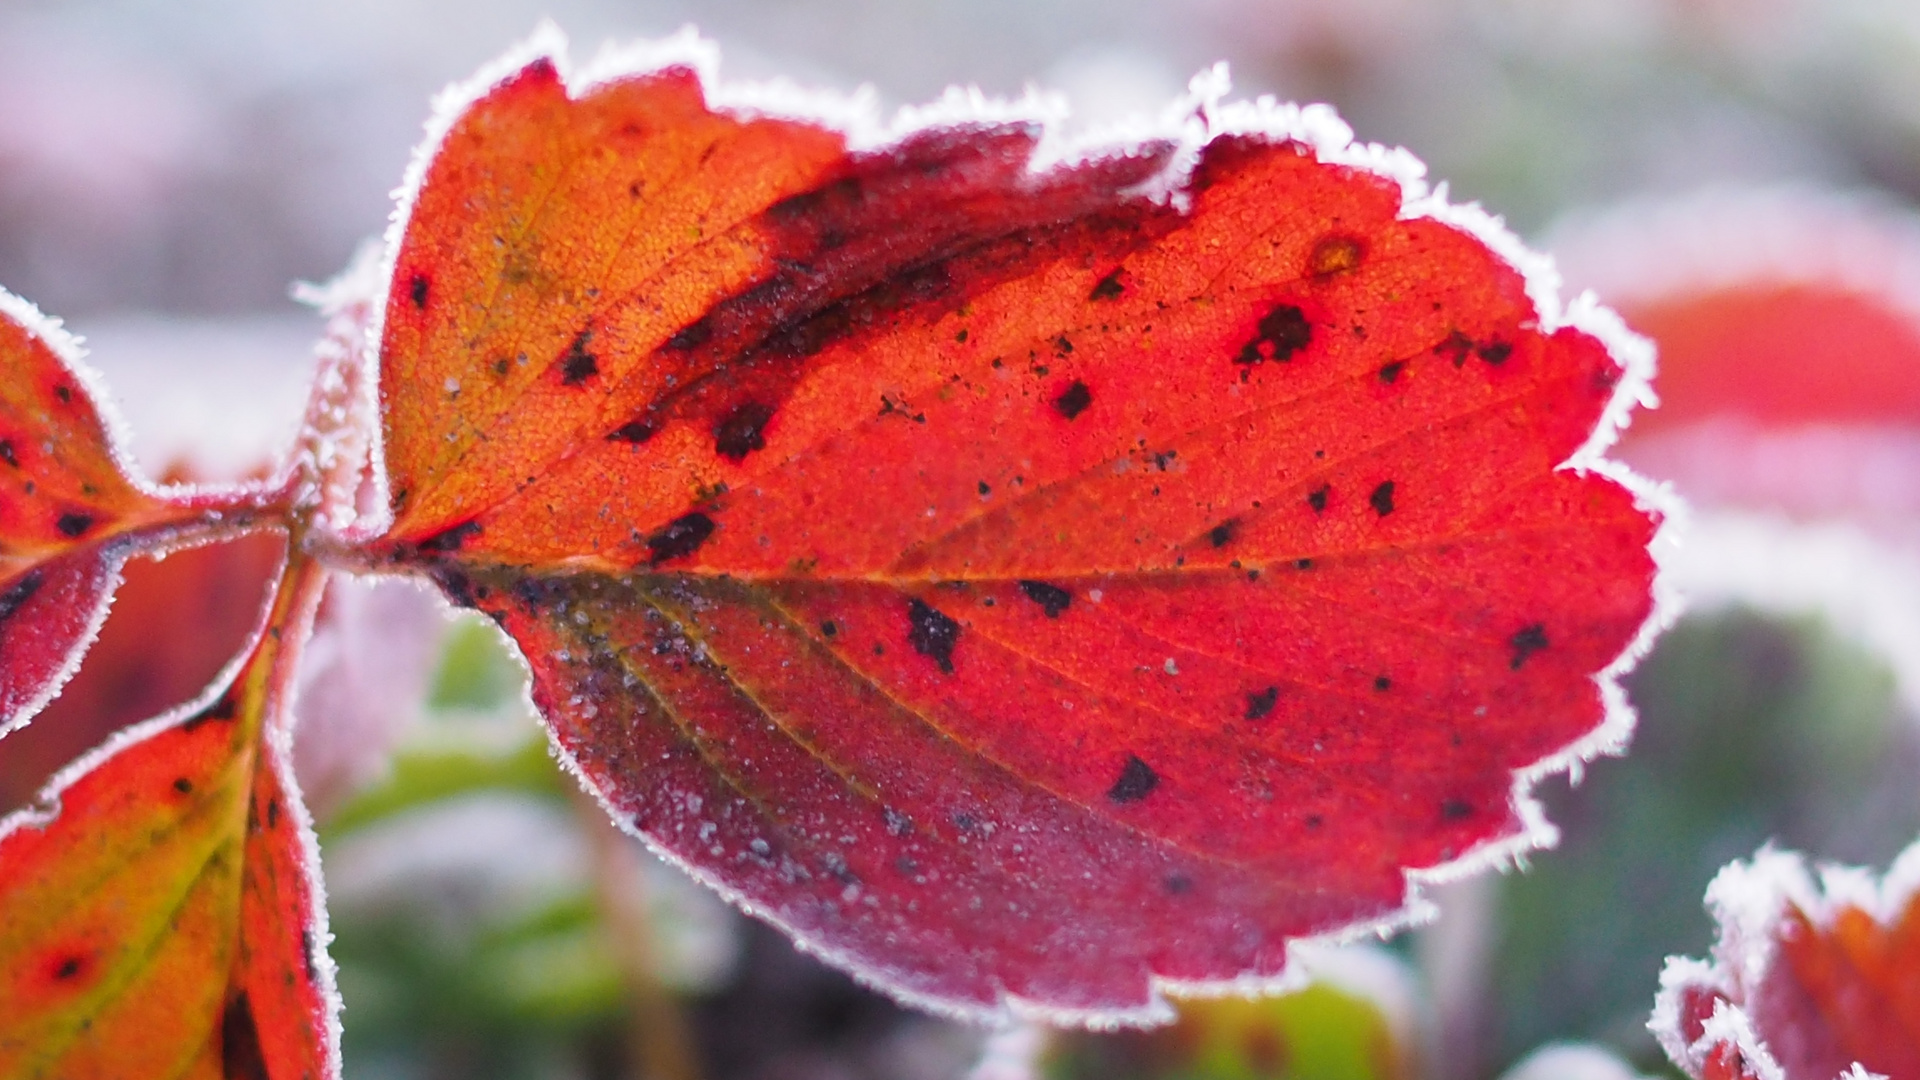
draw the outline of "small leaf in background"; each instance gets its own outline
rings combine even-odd
[[[428,151],[399,236],[381,346],[381,408],[392,519],[384,554],[502,623],[533,669],[533,696],[570,760],[618,818],[819,952],[908,1000],[984,1018],[1021,1004],[1087,1020],[1161,1015],[1151,977],[1204,985],[1279,977],[1290,940],[1393,916],[1407,899],[1404,872],[1538,839],[1515,795],[1515,771],[1612,737],[1596,675],[1620,657],[1649,615],[1651,513],[1604,475],[1558,468],[1640,389],[1597,337],[1534,303],[1527,280],[1482,239],[1495,225],[1429,198],[1407,159],[1354,146],[1331,113],[1200,102],[1191,174],[1169,174],[1174,142],[1145,142],[1036,171],[1036,128],[1006,123],[923,128],[869,152],[819,123],[708,106],[703,52],[680,41],[660,68],[571,90],[548,54],[474,90]],[[1136,194],[1142,185],[1178,186],[1180,207]]]
[[[1460,989],[1473,1016],[1444,1077],[1486,1076],[1553,1038],[1598,1040],[1651,1072],[1663,1056],[1644,1027],[1647,1002],[1665,956],[1694,949],[1711,931],[1698,897],[1720,867],[1772,838],[1853,860],[1883,863],[1920,834],[1920,808],[1911,795],[1920,785],[1920,734],[1901,707],[1885,664],[1814,619],[1776,620],[1737,610],[1691,617],[1669,630],[1627,683],[1640,717],[1633,751],[1624,760],[1596,762],[1580,785],[1544,784],[1541,794],[1563,835],[1556,849],[1531,857],[1527,871],[1489,881],[1484,982]]]
[[[78,348],[70,337],[26,303],[0,291],[0,736],[18,727],[45,704],[92,638],[116,583],[122,560],[141,545],[135,536],[197,517],[189,502],[176,502],[130,478],[86,379],[78,370]],[[164,537],[147,536],[147,546]]]
[[[1698,1080],[1830,1080],[1862,1071],[1896,1080],[1920,1076],[1920,843],[1897,858],[1883,879],[1853,868],[1821,867],[1818,884],[1801,855],[1770,849],[1726,867],[1708,889],[1707,902],[1720,928],[1710,963],[1676,957],[1667,965],[1652,1025],[1672,1059]]]
[[[194,705],[130,730],[60,777],[39,804],[0,821],[0,1014],[0,1076],[338,1076],[330,1027],[335,1023],[322,913],[318,909],[314,841],[291,776],[285,726],[292,673],[282,662],[289,644],[305,635],[323,571],[298,559],[278,591],[258,643],[227,680]]]

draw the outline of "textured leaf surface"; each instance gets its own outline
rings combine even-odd
[[[907,997],[985,1013],[1012,997],[1075,1013],[1148,1008],[1150,976],[1202,983],[1281,972],[1287,940],[1392,915],[1403,903],[1404,874],[1522,834],[1512,775],[1595,732],[1604,714],[1594,675],[1625,649],[1648,613],[1650,517],[1613,481],[1555,468],[1587,440],[1623,373],[1594,337],[1542,326],[1520,275],[1465,230],[1401,214],[1401,184],[1316,151],[1298,114],[1217,124],[1184,183],[1185,210],[1128,193],[1168,175],[1172,143],[1034,172],[1035,131],[1019,124],[933,127],[864,153],[820,125],[709,109],[696,75],[678,66],[570,92],[542,59],[489,88],[454,121],[429,162],[398,245],[380,359],[392,559],[431,571],[455,600],[493,614],[529,659],[536,700],[568,753],[619,818],[824,954]]]
[[[27,804],[57,770],[125,727],[192,700],[242,651],[255,633],[284,556],[285,539],[275,532],[257,532],[229,542],[176,550],[159,559],[136,557],[126,561],[111,613],[81,667],[33,723],[0,740],[0,814]]]
[[[1920,844],[1906,850],[1881,882],[1858,870],[1825,868],[1818,887],[1800,856],[1765,849],[1750,863],[1729,864],[1709,889],[1708,902],[1721,927],[1712,963],[1670,959],[1653,1025],[1675,1063],[1700,1080],[1832,1080],[1858,1067],[1892,1080],[1920,1077]]]
[[[293,788],[286,750],[287,640],[304,634],[318,590],[318,569],[305,563],[283,581],[265,632],[228,684],[200,704],[134,729],[67,773],[47,794],[47,805],[14,814],[0,828],[0,1076],[82,1078],[155,1077],[209,1078],[326,1077],[339,1074],[330,1050],[330,979],[323,971],[311,833]]]
[[[0,735],[23,722],[38,709],[84,647],[105,607],[127,547],[115,538],[186,516],[184,508],[138,486],[123,470],[97,406],[70,361],[72,344],[26,304],[0,293]]]

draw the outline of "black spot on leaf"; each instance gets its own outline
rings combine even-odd
[[[247,992],[241,991],[228,1002],[223,1012],[221,1026],[222,1080],[271,1080],[264,1054],[255,1016]]]
[[[94,519],[91,515],[74,512],[70,512],[60,515],[55,524],[56,529],[63,535],[69,538],[78,538],[87,532],[94,523]]]
[[[712,323],[704,317],[679,331],[667,341],[666,347],[678,351],[690,351],[704,345],[711,339],[713,332]]]
[[[1543,624],[1535,623],[1523,628],[1512,635],[1508,643],[1513,651],[1510,663],[1510,670],[1519,670],[1529,657],[1534,653],[1547,648],[1549,643]]]
[[[646,538],[645,543],[649,551],[649,565],[657,566],[666,561],[690,555],[706,542],[717,528],[714,520],[705,513],[695,511],[674,519]]]
[[[1207,535],[1209,543],[1215,548],[1222,548],[1234,538],[1238,529],[1238,525],[1236,521],[1229,520],[1221,523],[1210,529]]]
[[[86,966],[86,957],[79,955],[69,955],[59,959],[53,966],[52,975],[57,980],[64,981],[72,979],[80,974]]]
[[[1123,295],[1125,289],[1120,281],[1122,270],[1115,269],[1097,282],[1089,294],[1089,301],[1100,301],[1116,299]]]
[[[194,786],[191,780],[186,777],[178,777],[172,782],[172,786],[175,791],[181,794],[190,794],[193,790]]]
[[[1052,584],[1033,580],[1022,580],[1017,583],[1024,594],[1031,600],[1041,606],[1048,618],[1056,618],[1070,606],[1072,597],[1070,592]]]
[[[1308,504],[1316,514],[1323,513],[1326,508],[1330,491],[1329,485],[1323,484],[1321,486],[1308,494],[1307,499]]]
[[[1381,692],[1385,692],[1391,689],[1392,683],[1391,679],[1385,675],[1378,675],[1373,681],[1373,686],[1376,691]]]
[[[944,673],[951,674],[954,670],[952,655],[961,627],[955,620],[917,598],[909,600],[909,644],[919,653],[934,661]]]
[[[20,467],[13,444],[11,440],[0,440],[0,461],[4,461],[8,465],[16,469]]]
[[[1378,372],[1378,377],[1384,383],[1390,384],[1395,383],[1406,367],[1406,361],[1396,361],[1383,365]]]
[[[599,370],[596,356],[586,350],[592,339],[592,330],[583,330],[571,343],[563,359],[562,372],[562,385],[575,386],[598,374]]]
[[[1068,420],[1074,420],[1090,406],[1092,400],[1090,390],[1083,382],[1077,380],[1053,400],[1053,404],[1056,410]]]
[[[1479,346],[1474,350],[1476,355],[1489,364],[1496,366],[1503,364],[1510,356],[1512,351],[1512,344],[1503,341],[1495,340]]]
[[[61,403],[71,403],[73,395],[70,387],[64,384],[59,384],[54,387],[54,394]]]
[[[1467,357],[1473,350],[1473,341],[1466,335],[1456,328],[1431,351],[1436,355],[1450,359],[1456,368],[1462,367]]]
[[[1471,805],[1463,800],[1455,799],[1447,799],[1442,802],[1441,807],[1442,817],[1447,820],[1459,820],[1470,816],[1473,812]]]
[[[409,288],[409,294],[412,302],[416,309],[425,309],[429,297],[430,285],[429,279],[424,275],[417,274],[412,276]]]
[[[419,542],[417,546],[419,551],[430,554],[448,554],[459,551],[469,539],[481,533],[482,529],[478,521],[469,521],[450,527]]]
[[[1271,714],[1277,703],[1278,691],[1277,686],[1270,686],[1262,690],[1248,693],[1246,709],[1244,715],[1246,720],[1260,720]]]
[[[43,585],[44,579],[42,571],[38,568],[29,571],[0,594],[0,621],[8,619],[32,598]]]
[[[633,444],[641,444],[650,440],[655,433],[654,427],[648,422],[636,419],[628,422],[615,429],[606,436],[606,440]]]
[[[1193,884],[1192,879],[1185,874],[1175,873],[1167,876],[1164,880],[1164,886],[1167,892],[1172,895],[1183,895],[1191,891]]]
[[[1126,804],[1139,801],[1147,797],[1159,784],[1159,776],[1149,765],[1136,755],[1129,754],[1121,773],[1107,793],[1108,799],[1117,804]]]
[[[1369,503],[1379,517],[1385,517],[1394,511],[1394,495],[1396,486],[1394,481],[1384,481],[1375,488],[1369,496]]]
[[[839,628],[834,620],[825,620],[820,623],[820,629],[824,637],[831,639],[837,636]]]
[[[749,453],[765,448],[764,429],[775,413],[772,407],[758,402],[748,401],[734,407],[715,425],[714,432],[716,452],[735,462],[741,462]]]
[[[1251,365],[1267,361],[1286,362],[1297,352],[1307,347],[1312,341],[1312,329],[1302,309],[1295,305],[1281,304],[1271,309],[1257,324],[1255,337],[1243,346],[1235,358],[1236,363]]]

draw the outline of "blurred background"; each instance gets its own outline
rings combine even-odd
[[[1082,123],[1158,108],[1216,59],[1230,62],[1237,92],[1333,102],[1364,139],[1411,147],[1460,200],[1478,200],[1536,245],[1549,245],[1612,205],[1739,185],[1866,192],[1892,216],[1920,195],[1920,5],[1900,0],[851,0],[332,0],[8,0],[0,6],[0,281],[86,337],[148,469],[218,478],[257,468],[291,432],[320,321],[289,300],[290,282],[326,280],[381,228],[434,94],[553,18],[584,60],[601,45],[697,26],[723,46],[723,75],[875,91],[887,112],[963,82],[1006,96],[1036,85],[1064,93]],[[1577,791],[1554,779],[1543,791],[1568,840],[1530,869],[1452,891],[1440,925],[1360,962],[1330,962],[1320,995],[1194,1018],[1177,1037],[987,1038],[898,1008],[805,958],[603,828],[556,773],[519,693],[519,670],[488,628],[445,623],[433,602],[401,585],[399,598],[330,599],[336,622],[416,626],[429,645],[409,671],[341,659],[369,688],[327,704],[377,713],[374,759],[337,765],[322,819],[352,1080],[478,1077],[923,1078],[996,1075],[1376,1078],[1493,1079],[1548,1042],[1593,1040],[1614,1057],[1581,1058],[1591,1078],[1665,1069],[1644,1024],[1664,954],[1705,952],[1713,934],[1699,899],[1715,868],[1771,839],[1830,858],[1883,864],[1920,830],[1920,757],[1893,658],[1815,609],[1785,614],[1707,603],[1669,635],[1631,685],[1645,716],[1633,757],[1595,763]],[[7,805],[17,805],[68,749],[14,737],[0,761]],[[135,712],[185,699],[231,650],[209,646],[209,671],[145,679]],[[135,610],[146,567],[135,565],[123,609]],[[265,573],[256,550],[234,556]]]

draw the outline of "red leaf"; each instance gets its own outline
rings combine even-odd
[[[306,633],[321,578],[319,569],[302,559],[282,583],[267,625],[250,655],[198,703],[130,730],[62,774],[37,807],[0,820],[0,1013],[0,1075],[82,1077],[185,1076],[338,1076],[330,974],[323,951],[325,919],[317,906],[314,839],[290,777],[286,727],[292,643]]]
[[[0,740],[0,814],[25,804],[55,771],[122,728],[194,699],[251,640],[284,556],[285,540],[280,534],[260,532],[231,541],[172,552],[162,559],[136,558],[127,560],[112,611],[81,667],[34,723]]]
[[[122,562],[129,553],[182,539],[191,527],[205,524],[201,498],[170,498],[132,479],[77,365],[77,349],[71,339],[26,303],[0,291],[0,736],[15,728],[41,709],[68,675],[102,619]]]
[[[1912,269],[1920,260],[1920,220],[1852,197],[1793,190],[1715,191],[1669,202],[1628,204],[1556,239],[1555,252],[1573,282],[1598,289],[1637,330],[1655,339],[1660,356],[1659,409],[1635,418],[1618,455],[1649,473],[1678,482],[1689,497],[1706,503],[1770,507],[1798,515],[1843,516],[1909,528],[1920,494],[1896,479],[1920,467],[1920,299]]]
[[[1524,848],[1544,834],[1519,780],[1614,739],[1594,676],[1622,654],[1648,617],[1650,515],[1614,480],[1560,468],[1619,399],[1623,372],[1596,338],[1535,307],[1522,276],[1487,245],[1495,225],[1424,198],[1395,159],[1350,146],[1332,115],[1202,104],[1212,130],[1041,169],[1029,126],[967,122],[922,128],[867,152],[818,122],[710,108],[695,73],[675,65],[570,91],[544,57],[481,89],[432,149],[399,239],[381,349],[384,451],[394,517],[385,553],[498,619],[529,659],[536,700],[569,757],[617,817],[806,945],[904,997],[976,1014],[1022,1002],[1060,1017],[1158,1014],[1151,979],[1210,984],[1277,977],[1290,939],[1404,917],[1405,871]]]
[[[1706,899],[1721,928],[1712,964],[1677,958],[1668,961],[1652,1027],[1676,1064],[1703,1080],[1829,1080],[1861,1068],[1895,1080],[1920,1077],[1920,843],[1906,850],[1881,882],[1860,870],[1824,867],[1819,887],[1797,854],[1762,850],[1751,863],[1730,863],[1710,885]]]

